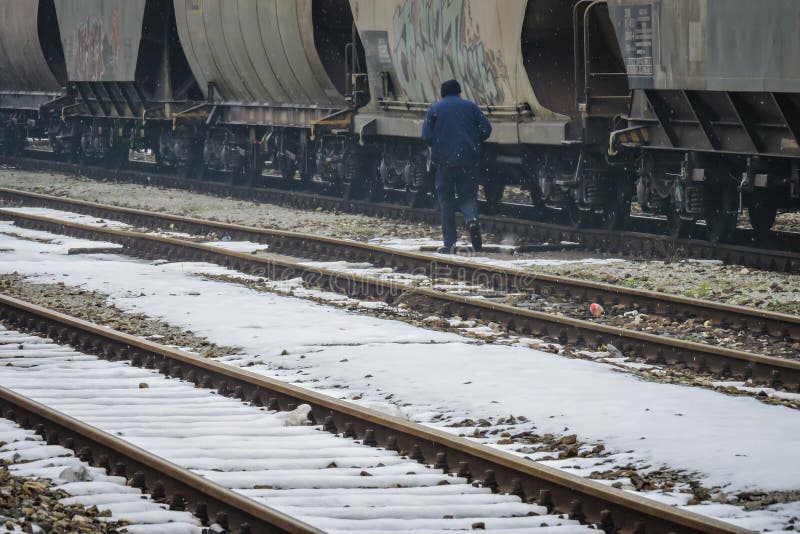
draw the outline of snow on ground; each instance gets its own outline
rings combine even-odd
[[[472,256],[468,259],[473,262],[489,265],[510,268],[516,268],[523,269],[540,266],[553,266],[578,264],[595,265],[614,263],[627,262],[627,260],[611,258],[603,259],[592,258],[563,260],[565,259],[539,258],[533,258],[506,260],[507,259],[476,256]]]
[[[393,248],[398,250],[413,251],[418,251],[423,247],[437,247],[441,246],[441,242],[437,240],[425,238],[394,238],[390,239],[373,239],[369,241],[369,243]]]
[[[11,421],[0,418],[0,460],[8,462],[10,474],[33,479],[49,479],[57,488],[71,495],[59,501],[66,505],[80,504],[86,507],[97,506],[100,511],[109,510],[111,515],[100,520],[113,521],[124,520],[132,523],[124,529],[131,534],[157,533],[162,534],[200,534],[203,530],[199,521],[188,512],[170,511],[167,505],[155,503],[148,497],[141,494],[140,490],[127,486],[125,477],[109,476],[104,469],[91,466],[75,457],[73,451],[57,445],[49,445],[32,431],[23,429]],[[0,329],[0,344],[8,339],[7,333]],[[6,530],[0,525],[0,532],[23,532],[23,529]],[[31,339],[27,336],[21,336],[20,341],[24,338]]]
[[[54,238],[52,243],[19,240],[0,233],[0,271],[33,275],[34,281],[59,282],[108,293],[110,302],[122,309],[145,313],[191,330],[219,344],[243,347],[242,354],[228,359],[230,363],[335,395],[353,397],[375,408],[386,404],[387,396],[412,419],[427,422],[469,417],[475,419],[525,415],[540,433],[577,434],[580,441],[604,443],[607,449],[623,453],[634,462],[700,472],[700,481],[707,486],[721,485],[726,492],[749,489],[770,490],[798,489],[800,465],[796,460],[796,445],[800,440],[800,413],[787,408],[765,405],[751,398],[727,396],[701,389],[646,382],[601,363],[569,359],[527,348],[475,344],[465,337],[417,328],[401,322],[361,316],[296,298],[256,292],[240,286],[201,278],[201,273],[230,273],[224,269],[208,264],[147,262],[108,254],[65,256],[65,250],[77,246],[73,239],[36,232],[38,236]],[[9,224],[1,224],[0,230],[22,233]]]
[[[424,529],[439,532],[468,529],[479,522],[489,531],[537,532],[543,522],[564,534],[590,534],[591,528],[547,513],[546,507],[521,502],[518,496],[493,494],[490,489],[472,486],[466,479],[421,464],[392,451],[366,446],[352,439],[339,437],[307,425],[309,405],[302,405],[292,412],[271,413],[197,387],[192,383],[166,378],[155,371],[132,367],[126,362],[110,362],[50,343],[46,339],[0,328],[0,381],[20,393],[147,450],[230,489],[329,532],[417,532]],[[143,502],[138,508],[106,504],[118,517],[163,519],[159,506]],[[36,466],[38,471],[23,467],[23,473],[61,474],[63,467]],[[21,450],[30,460],[39,460],[38,451]],[[0,459],[11,457],[15,452],[0,453]],[[63,485],[68,492],[75,484]],[[156,531],[171,534],[169,529]]]
[[[751,387],[740,381],[721,381],[717,382],[713,382],[712,386],[733,387],[744,392],[764,395],[764,396],[790,400],[800,400],[800,393],[794,393],[777,390],[773,388],[763,387]]]
[[[92,249],[105,250],[116,248],[121,250],[122,246],[113,243],[66,237],[39,231],[22,228],[13,225],[13,223],[0,221],[0,232],[2,241],[10,240],[16,242],[14,249],[19,248],[26,249],[25,244],[37,241],[48,241],[50,246],[47,252],[52,252],[58,254],[67,254],[70,249],[77,249],[88,250]],[[7,252],[4,247],[0,246],[0,253]],[[34,251],[39,249],[34,247],[26,250]]]
[[[519,268],[523,269],[538,266],[554,266],[572,264],[583,264],[594,265],[610,263],[624,262],[627,260],[610,258],[606,259],[598,259],[592,258],[568,260],[561,259],[543,258],[505,259],[501,257],[493,257],[480,254],[469,254],[458,258],[488,265],[511,268]],[[397,239],[372,239],[370,243],[400,250],[409,251],[416,251],[441,246],[439,241],[428,239],[399,238]],[[511,250],[515,248],[504,245],[497,245],[490,243],[485,243],[487,247]]]
[[[202,245],[210,246],[233,252],[251,253],[255,251],[264,250],[268,250],[268,245],[247,241],[232,241],[222,239],[224,240],[217,241],[203,242]]]
[[[126,230],[132,228],[129,224],[112,220],[99,219],[93,216],[48,208],[32,207],[3,207],[3,209],[12,212],[32,215],[86,225],[99,226],[110,229]]]

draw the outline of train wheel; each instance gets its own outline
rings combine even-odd
[[[429,208],[435,203],[435,197],[431,189],[427,185],[417,186],[407,185],[405,191],[405,201],[407,206],[413,208]]]
[[[505,182],[503,178],[498,176],[490,176],[483,186],[483,190],[486,201],[486,209],[487,213],[497,213],[503,199],[505,187]]]
[[[731,241],[730,240],[736,227],[737,219],[737,214],[734,201],[735,194],[730,186],[712,190],[708,197],[708,202],[706,218],[706,232],[708,240],[715,243]]]
[[[21,139],[13,127],[7,127],[4,132],[2,150],[3,155],[9,157],[14,157],[19,155],[23,148],[25,143],[24,139]]]
[[[234,186],[238,186],[245,185],[246,176],[245,171],[242,167],[238,166],[229,170],[227,174],[228,178],[228,184]]]
[[[107,169],[114,170],[118,170],[127,163],[129,156],[129,150],[127,145],[117,145],[111,147],[105,155],[103,162],[103,166]]]
[[[314,174],[312,170],[307,169],[305,170],[301,170],[299,175],[300,179],[300,183],[301,187],[305,189],[310,185],[313,180]]]
[[[163,155],[158,147],[152,150],[154,156],[156,172],[160,173],[165,171],[167,167],[165,163],[165,159]]]
[[[533,208],[533,216],[538,219],[544,216],[546,209],[545,201],[537,180],[533,180],[528,186],[528,192],[530,195],[531,204]]]
[[[302,161],[299,169],[300,187],[304,189],[308,188],[313,180],[316,170],[316,160],[313,152],[308,149],[303,157],[305,158],[304,162]]]
[[[342,198],[346,200],[362,200],[365,195],[365,190],[364,185],[362,180],[358,180],[354,181],[346,181],[340,189],[342,192]]]
[[[667,215],[667,222],[669,235],[674,239],[683,239],[688,237],[690,232],[694,225],[694,221],[681,218],[679,212],[671,208]]]
[[[593,212],[586,210],[581,210],[576,204],[570,204],[566,209],[570,225],[575,229],[591,227],[596,220],[596,216]]]
[[[425,166],[422,162],[409,162],[404,171],[404,175],[406,183],[405,192],[405,201],[407,206],[414,208],[426,207],[430,205],[432,199],[428,182],[428,172]]]
[[[179,164],[177,168],[177,174],[179,178],[184,179],[190,180],[194,179],[196,175],[195,176],[194,170],[192,166],[187,164]]]
[[[342,195],[345,200],[360,200],[365,196],[369,170],[369,158],[361,151],[352,148],[344,157],[344,179]]]
[[[290,158],[283,156],[279,156],[278,169],[284,184],[290,187],[294,185],[295,180],[294,179],[297,169],[296,162]]]
[[[405,189],[405,202],[408,207],[416,208],[421,207],[425,204],[425,198],[427,194],[424,190],[420,190],[416,185],[407,185]]]
[[[748,210],[749,220],[753,229],[754,235],[757,240],[761,240],[769,236],[771,229],[775,222],[777,215],[777,208],[776,204],[768,199],[760,198],[756,198],[749,203]]]
[[[373,202],[383,202],[386,198],[386,193],[383,182],[380,178],[376,176],[366,184],[367,193],[367,197],[368,201]]]
[[[608,230],[623,230],[627,227],[630,217],[631,199],[620,186],[614,186],[613,192],[609,197],[609,201],[603,213],[599,218],[599,226]]]

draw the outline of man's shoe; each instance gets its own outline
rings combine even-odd
[[[480,227],[478,221],[471,221],[468,226],[469,230],[470,237],[473,248],[475,252],[482,252],[482,239]]]
[[[455,252],[456,247],[457,246],[453,245],[448,247],[444,246],[440,247],[437,249],[437,253],[442,254],[454,254]]]

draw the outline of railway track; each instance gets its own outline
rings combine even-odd
[[[399,250],[388,247],[302,233],[257,228],[83,201],[4,188],[0,188],[0,202],[66,211],[119,221],[139,228],[164,229],[200,236],[212,234],[226,236],[235,241],[247,241],[267,245],[270,251],[294,256],[326,260],[345,260],[351,262],[368,262],[378,267],[388,267],[401,272],[423,274],[430,278],[445,277],[508,292],[523,292],[587,305],[592,302],[604,305],[622,305],[629,309],[635,304],[642,313],[667,314],[686,319],[691,317],[704,321],[709,320],[734,328],[761,332],[795,341],[800,340],[800,317],[757,309],[650,291],[475,262],[466,259]]]
[[[334,531],[351,529],[360,519],[371,532],[401,526],[410,529],[440,528],[443,521],[459,528],[532,529],[541,525],[563,525],[562,532],[582,532],[580,524],[594,525],[605,532],[642,533],[692,532],[715,533],[745,532],[740,528],[670,507],[421,425],[410,423],[272,379],[166,347],[5,296],[0,296],[0,321],[10,330],[14,344],[3,344],[4,331],[0,332],[3,383],[35,399],[29,399],[4,387],[0,389],[0,406],[25,427],[38,427],[52,440],[73,446],[81,456],[96,463],[111,464],[121,458],[134,482],[166,502],[189,508],[205,501],[201,516],[220,510],[228,514],[218,516],[233,532],[312,531],[294,516]],[[81,352],[65,351],[46,340],[20,342],[18,332],[47,337]],[[316,426],[283,426],[276,421],[288,421],[299,412]],[[178,465],[147,457],[130,442],[155,450]],[[258,502],[266,499],[280,510],[271,512]],[[347,496],[354,495],[361,505],[348,506]],[[236,499],[227,493],[230,488],[237,489]],[[215,389],[220,395],[207,395],[206,390]],[[328,483],[313,483],[316,476]]]
[[[238,534],[295,532],[300,533],[321,533],[322,531],[246,497],[183,468],[155,454],[49,406],[22,395],[6,386],[12,381],[6,376],[0,389],[0,406],[3,416],[20,424],[23,428],[34,429],[51,445],[61,445],[73,451],[81,460],[105,469],[109,473],[128,478],[130,485],[150,494],[155,501],[169,503],[169,509],[178,511],[193,508],[196,516],[224,527],[233,527]],[[18,332],[4,330],[0,326],[0,360],[9,367],[8,360],[13,357],[18,365],[22,359],[18,356],[9,356],[8,344],[29,349],[34,348],[18,339]],[[53,351],[51,345],[49,358],[64,364],[64,351]],[[48,357],[35,347],[37,361]]]
[[[123,526],[129,534],[165,533],[178,534],[201,534],[201,522],[183,506],[170,507],[168,503],[157,502],[138,488],[128,485],[125,476],[113,474],[127,469],[126,463],[118,462],[112,467],[96,467],[80,459],[74,450],[58,445],[57,436],[51,432],[49,437],[43,423],[32,429],[24,429],[13,421],[3,418],[4,413],[0,418],[0,489],[2,495],[0,517],[6,533],[34,532],[41,533],[80,532],[80,534],[121,531],[102,527],[102,522],[117,527]],[[39,339],[0,328],[0,350]],[[7,475],[18,477],[17,481],[10,481]],[[49,489],[42,479],[50,480]],[[15,406],[14,418],[19,409]]]
[[[574,242],[589,250],[647,259],[686,257],[721,260],[727,263],[780,272],[800,272],[800,234],[787,233],[777,235],[770,246],[783,248],[759,248],[746,245],[717,244],[695,239],[673,239],[666,236],[649,233],[609,231],[597,229],[577,229],[562,225],[541,222],[523,217],[527,208],[520,206],[506,206],[506,215],[481,217],[484,230],[499,235],[513,235],[521,242],[551,243]],[[71,164],[55,160],[48,151],[28,151],[25,157],[11,158],[0,158],[0,163],[15,166],[19,169],[77,174],[96,179],[111,179],[147,185],[176,188],[257,202],[278,203],[304,209],[324,209],[401,220],[439,224],[439,214],[433,209],[410,208],[396,204],[353,201],[325,195],[320,192],[301,192],[285,189],[264,187],[250,188],[212,181],[199,181],[180,178],[170,174],[156,173],[151,165],[131,163],[130,168],[111,170],[100,166]],[[649,218],[642,218],[642,223],[648,231],[660,231],[660,225]],[[753,237],[746,231],[740,231],[737,238],[743,243],[748,243]]]
[[[800,386],[800,361],[773,357],[607,325],[577,318],[545,313],[490,300],[474,298],[323,267],[275,253],[257,254],[228,251],[216,246],[152,234],[105,228],[0,208],[0,217],[26,228],[121,244],[124,252],[135,256],[176,261],[203,261],[275,280],[284,280],[301,277],[307,285],[361,299],[383,301],[390,304],[404,303],[423,316],[434,314],[444,317],[457,316],[492,321],[505,327],[509,332],[522,335],[533,335],[581,349],[595,350],[604,345],[613,344],[627,355],[653,364],[668,365],[726,378],[752,379],[755,383],[796,392]],[[751,321],[758,317],[797,323],[797,318],[731,307],[741,313],[750,314]],[[407,258],[407,254],[389,249],[385,252]],[[518,281],[508,285],[528,283],[517,273]],[[526,273],[532,284],[536,284],[537,276]],[[461,260],[445,259],[444,261],[461,263]],[[787,326],[783,325],[779,331],[783,335]]]

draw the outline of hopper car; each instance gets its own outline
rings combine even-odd
[[[265,170],[298,188],[316,180],[330,193],[379,201],[393,189],[411,206],[425,205],[434,193],[427,148],[419,139],[422,121],[443,80],[456,77],[494,126],[478,171],[489,209],[499,204],[509,183],[526,190],[538,216],[562,210],[574,226],[626,227],[633,200],[646,213],[666,215],[672,235],[683,236],[701,218],[712,241],[730,238],[739,211],[747,209],[756,233],[766,234],[779,212],[800,206],[800,68],[792,55],[800,43],[800,4],[789,0],[462,0],[1,0],[0,13],[0,146],[6,154],[17,154],[30,138],[48,138],[54,152],[65,159],[98,161],[113,167],[125,163],[131,150],[148,151],[158,166],[195,179],[225,178],[251,186],[263,185]]]

